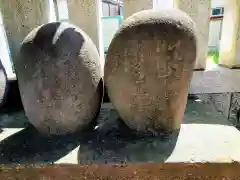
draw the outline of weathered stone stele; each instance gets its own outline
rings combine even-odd
[[[6,31],[6,35],[9,46],[9,49],[11,53],[11,57],[14,64],[19,51],[21,43],[28,33],[34,28],[42,24],[49,22],[50,11],[49,0],[20,0],[22,1],[16,0],[11,0],[11,3],[10,1],[0,0],[0,5],[1,13],[5,31]]]
[[[6,100],[7,92],[8,88],[7,84],[8,86],[7,81],[7,75],[5,69],[1,60],[0,61],[0,108],[5,104]]]
[[[103,92],[103,83],[102,79],[103,75],[101,68],[98,51],[95,45],[86,33],[77,27],[69,23],[61,23],[57,22],[43,25],[36,28],[24,39],[20,51],[19,58],[16,62],[16,71],[19,83],[20,92],[26,114],[32,124],[41,132],[45,134],[64,135],[78,132],[94,124],[96,117],[99,112],[102,100]]]
[[[183,117],[186,104],[189,85],[197,55],[197,45],[196,26],[190,17],[185,13],[175,8],[170,10],[147,10],[136,13],[127,19],[125,21],[114,37],[110,45],[106,59],[104,74],[104,78],[108,94],[111,101],[118,111],[119,115],[126,125],[140,133],[149,133],[155,135],[170,132],[180,128],[181,122]]]

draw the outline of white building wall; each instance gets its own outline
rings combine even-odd
[[[212,8],[217,7],[223,7],[224,6],[224,2],[228,0],[212,0],[211,3]]]
[[[173,8],[173,0],[153,0],[153,8],[165,9],[168,8]]]

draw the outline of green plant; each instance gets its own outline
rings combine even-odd
[[[218,64],[219,56],[219,52],[217,50],[213,51],[214,50],[208,52],[208,57],[212,57],[213,60],[215,64]]]

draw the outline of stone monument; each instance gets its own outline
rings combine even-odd
[[[103,74],[97,49],[95,45],[86,33],[74,25],[67,23],[54,22],[42,25],[31,31],[23,41],[20,49],[19,58],[15,63],[16,72],[18,79],[20,92],[25,112],[30,121],[38,130],[44,134],[57,135],[64,135],[79,132],[89,127],[93,126],[100,109],[103,95]]]
[[[197,55],[197,32],[195,24],[191,18],[185,13],[176,9],[171,9],[167,10],[145,10],[134,14],[125,20],[123,24],[117,32],[110,44],[106,60],[104,72],[104,78],[108,96],[115,107],[124,123],[132,129],[140,133],[148,133],[156,135],[163,133],[167,133],[179,129],[182,121],[187,100],[188,90],[194,67]]]

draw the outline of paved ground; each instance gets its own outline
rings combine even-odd
[[[99,119],[99,124],[98,129],[94,132],[82,134],[70,137],[57,137],[49,138],[43,137],[30,126],[22,110],[9,113],[3,113],[0,117],[0,125],[1,129],[0,138],[0,163],[93,163],[138,162],[177,162],[181,161],[185,162],[194,161],[200,162],[207,161],[228,162],[233,160],[240,161],[240,132],[229,123],[223,115],[215,110],[211,103],[207,100],[199,102],[189,100],[185,115],[184,122],[180,131],[168,136],[164,136],[157,138],[147,138],[135,137],[117,125],[118,116],[115,110],[111,109],[107,104],[104,104]]]
[[[216,67],[218,68],[208,71],[195,71],[192,78],[190,87],[189,92],[193,94],[202,93],[217,93],[236,92],[240,92],[240,85],[239,81],[240,71],[239,69],[231,69],[220,67]]]

